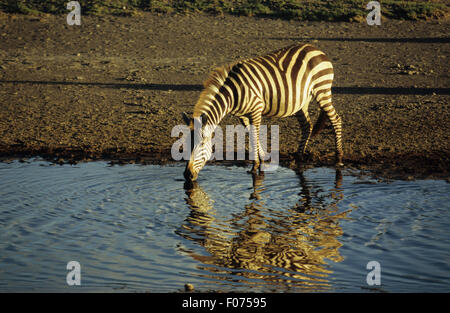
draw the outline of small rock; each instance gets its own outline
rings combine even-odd
[[[72,165],[76,165],[78,162],[76,160],[72,159],[70,161],[69,159],[69,164]]]
[[[185,291],[189,292],[194,290],[194,288],[193,284],[188,283],[184,285]]]

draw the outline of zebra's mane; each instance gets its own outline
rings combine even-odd
[[[193,117],[198,117],[205,112],[208,106],[204,100],[210,100],[217,92],[224,83],[227,78],[229,73],[233,67],[237,63],[231,63],[216,68],[212,71],[207,79],[203,82],[204,89],[200,95],[199,99],[194,107]]]

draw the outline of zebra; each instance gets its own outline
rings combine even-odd
[[[204,83],[204,88],[196,104],[191,119],[184,111],[182,114],[184,121],[190,128],[193,139],[195,122],[200,123],[200,133],[201,139],[194,146],[194,140],[191,141],[191,154],[184,173],[185,179],[196,180],[200,171],[212,154],[211,136],[215,128],[225,116],[229,114],[239,117],[242,124],[249,129],[250,136],[254,138],[252,146],[254,155],[254,162],[251,172],[261,171],[264,152],[260,145],[259,134],[262,116],[275,117],[286,117],[295,115],[301,124],[302,135],[298,153],[303,160],[309,139],[316,136],[324,126],[327,117],[331,122],[335,137],[335,148],[336,166],[342,166],[342,124],[341,119],[332,104],[331,88],[334,76],[333,67],[328,57],[320,50],[309,44],[297,44],[275,51],[266,55],[243,60],[216,68]],[[308,111],[309,102],[314,99],[319,103],[320,114],[313,128]]]

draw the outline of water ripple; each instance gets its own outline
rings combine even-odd
[[[298,173],[283,167],[262,177],[249,175],[243,167],[207,166],[201,173],[199,183],[188,185],[181,179],[184,165],[168,166],[151,166],[131,165],[110,167],[105,162],[83,163],[76,165],[55,166],[45,161],[0,163],[0,291],[72,291],[65,281],[67,261],[78,260],[82,269],[82,290],[101,291],[176,291],[187,282],[193,283],[198,290],[253,291],[271,292],[276,291],[361,291],[366,289],[366,264],[372,260],[379,261],[382,269],[382,289],[388,291],[450,291],[447,281],[450,273],[449,236],[449,184],[444,181],[423,181],[380,183],[374,180],[348,176],[327,168],[317,168]]]

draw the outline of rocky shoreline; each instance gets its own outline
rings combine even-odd
[[[84,17],[82,26],[68,26],[64,16],[47,15],[38,17],[8,14],[0,14],[0,158],[4,161],[39,156],[60,164],[84,161],[107,160],[120,164],[128,163],[159,164],[173,163],[169,150],[176,138],[171,137],[171,129],[182,122],[181,111],[191,112],[209,72],[216,66],[244,58],[262,54],[296,42],[309,42],[325,51],[332,59],[336,72],[334,103],[344,122],[344,169],[369,172],[378,177],[407,179],[428,178],[448,179],[450,170],[450,152],[448,127],[450,123],[448,60],[450,41],[448,35],[449,23],[444,21],[425,22],[383,21],[382,27],[372,27],[362,23],[331,23],[288,21],[247,17],[197,15],[181,16],[164,16],[148,13],[138,17]],[[280,127],[280,161],[283,166],[298,167],[293,161],[300,137],[300,128],[295,118],[264,120],[267,125],[276,124]],[[311,142],[311,157],[307,166],[333,166],[333,136],[330,128]],[[238,124],[237,118],[226,118],[222,124]],[[317,115],[317,105],[311,105],[313,122]]]

